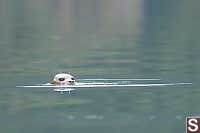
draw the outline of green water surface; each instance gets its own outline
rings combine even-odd
[[[200,115],[200,90],[199,86],[200,70],[200,64],[199,60],[200,54],[200,1],[196,0],[82,0],[0,0],[0,132],[5,133],[147,133],[181,133],[185,132],[185,116],[196,116]],[[146,81],[141,83],[162,83],[192,82],[192,85],[182,85],[161,87],[99,88],[81,88],[70,94],[62,94],[54,92],[52,88],[16,88],[17,85],[32,85],[49,82],[55,74],[61,72],[68,72],[78,78],[161,78],[161,81]],[[140,83],[140,80],[133,83]]]

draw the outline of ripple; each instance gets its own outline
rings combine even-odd
[[[183,116],[179,115],[177,115],[174,117],[178,120],[182,120],[183,118]]]
[[[101,116],[95,115],[86,115],[84,118],[88,120],[94,120],[95,119],[100,120],[104,119],[104,117],[100,115]]]
[[[76,117],[72,115],[70,115],[66,117],[68,118],[66,119],[73,120],[76,118]]]
[[[156,119],[156,116],[155,115],[151,115],[150,114],[149,119],[152,120]]]

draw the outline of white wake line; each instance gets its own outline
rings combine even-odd
[[[120,84],[118,83],[110,83],[100,82],[97,82],[93,83],[76,83],[76,86],[79,86],[82,85],[80,86],[85,85],[107,85]],[[45,84],[37,84],[37,86],[55,86],[53,84],[47,83]]]
[[[190,85],[193,83],[170,83],[166,84],[130,84],[124,85],[120,84],[116,85],[117,84],[109,85],[111,84],[105,85],[72,85],[56,86],[16,86],[16,87],[31,88],[91,88],[106,87],[146,87],[161,86],[167,86],[182,85]]]
[[[120,83],[109,83],[101,82],[103,83],[99,82],[94,82],[96,83],[77,83],[75,84],[80,86],[81,84],[81,86],[84,85],[118,85]]]
[[[149,81],[154,80],[162,80],[160,79],[107,79],[101,78],[99,79],[76,79],[79,80],[83,80],[88,81],[86,80],[95,81],[109,81],[107,80],[112,81],[116,81],[114,80],[121,81],[130,81],[137,80],[135,81],[140,80],[145,80]]]

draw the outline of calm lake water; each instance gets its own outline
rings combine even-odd
[[[185,116],[200,116],[200,90],[199,86],[200,70],[200,41],[199,37],[200,25],[200,1],[196,0],[169,0],[165,1],[157,0],[21,0],[17,1],[7,0],[0,0],[0,103],[0,130],[4,133],[119,133],[178,133],[185,132]],[[52,88],[16,88],[15,85],[32,85],[49,82],[55,74],[60,72],[68,72],[74,75],[78,78],[161,78],[161,81],[147,81],[141,83],[159,83],[192,82],[192,85],[184,85],[160,87],[100,88],[81,88],[70,94],[62,94],[54,92]],[[135,81],[135,83],[140,83],[140,81]]]

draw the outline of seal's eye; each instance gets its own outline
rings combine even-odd
[[[60,78],[57,80],[62,81],[66,80],[64,79],[66,78]]]
[[[75,78],[71,78],[71,80],[75,80]]]

